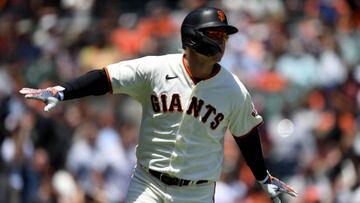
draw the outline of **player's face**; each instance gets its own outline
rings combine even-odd
[[[205,29],[204,34],[213,40],[216,41],[219,46],[221,50],[221,51],[213,56],[208,57],[213,61],[216,62],[219,62],[221,59],[223,55],[225,50],[225,46],[227,41],[229,37],[225,30],[219,29],[212,29],[210,30],[206,30]]]

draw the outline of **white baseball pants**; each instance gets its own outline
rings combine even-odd
[[[211,182],[197,185],[179,186],[171,186],[167,185],[152,175],[139,165],[137,165],[134,170],[125,203],[214,203],[215,182]]]

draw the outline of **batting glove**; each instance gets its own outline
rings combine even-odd
[[[52,110],[58,103],[59,101],[63,100],[64,96],[63,92],[65,88],[61,86],[54,86],[56,87],[51,87],[44,89],[42,89],[22,88],[19,92],[24,95],[26,99],[32,99],[39,100],[45,103],[47,105],[44,107],[44,111],[48,112]]]
[[[283,193],[288,194],[294,197],[298,196],[297,195],[297,192],[285,183],[275,177],[271,176],[268,171],[268,175],[263,181],[259,181],[259,182],[264,190],[266,191],[271,198],[274,203],[281,203],[281,201],[279,197],[279,195]]]

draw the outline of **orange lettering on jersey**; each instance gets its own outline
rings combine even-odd
[[[206,104],[206,107],[208,110],[204,116],[202,118],[202,122],[203,122],[205,123],[211,114],[212,113],[216,114],[216,109],[212,106],[208,104],[207,106]]]
[[[162,109],[163,112],[167,112],[168,111],[167,106],[167,95],[163,94],[159,97],[161,97]]]
[[[198,117],[201,110],[202,106],[204,103],[204,101],[200,99],[199,98],[199,102],[196,97],[192,97],[192,99],[188,109],[186,112],[186,113],[190,115],[194,114],[194,117]]]
[[[220,123],[224,118],[224,115],[222,113],[218,113],[215,117],[213,121],[211,122],[210,127],[214,130],[217,128]]]
[[[160,111],[160,105],[158,97],[154,95],[151,95],[151,101],[153,109],[155,113],[159,113]]]
[[[174,94],[173,93],[171,102],[170,104],[169,111],[172,112],[173,112],[176,108],[178,112],[182,112],[183,111],[182,108],[180,97],[180,95],[178,94]]]

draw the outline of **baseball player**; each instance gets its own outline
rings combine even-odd
[[[136,152],[137,162],[128,191],[126,202],[142,202],[146,203],[169,202],[214,202],[215,183],[219,178],[222,166],[224,145],[224,132],[229,129],[255,177],[274,202],[280,202],[279,194],[285,193],[296,197],[296,192],[280,180],[270,175],[265,166],[263,158],[261,144],[257,128],[263,121],[261,116],[257,114],[248,91],[237,77],[218,64],[224,53],[226,41],[230,35],[238,32],[237,28],[228,24],[226,16],[222,10],[210,7],[195,9],[185,17],[181,26],[181,36],[184,53],[159,56],[148,56],[109,65],[102,69],[91,71],[72,81],[44,89],[36,89],[24,88],[19,91],[28,99],[35,99],[43,101],[46,105],[44,111],[51,111],[60,101],[84,97],[90,95],[102,95],[109,92],[113,94],[124,93],[129,95],[141,103],[143,108],[143,113],[138,144]]]

